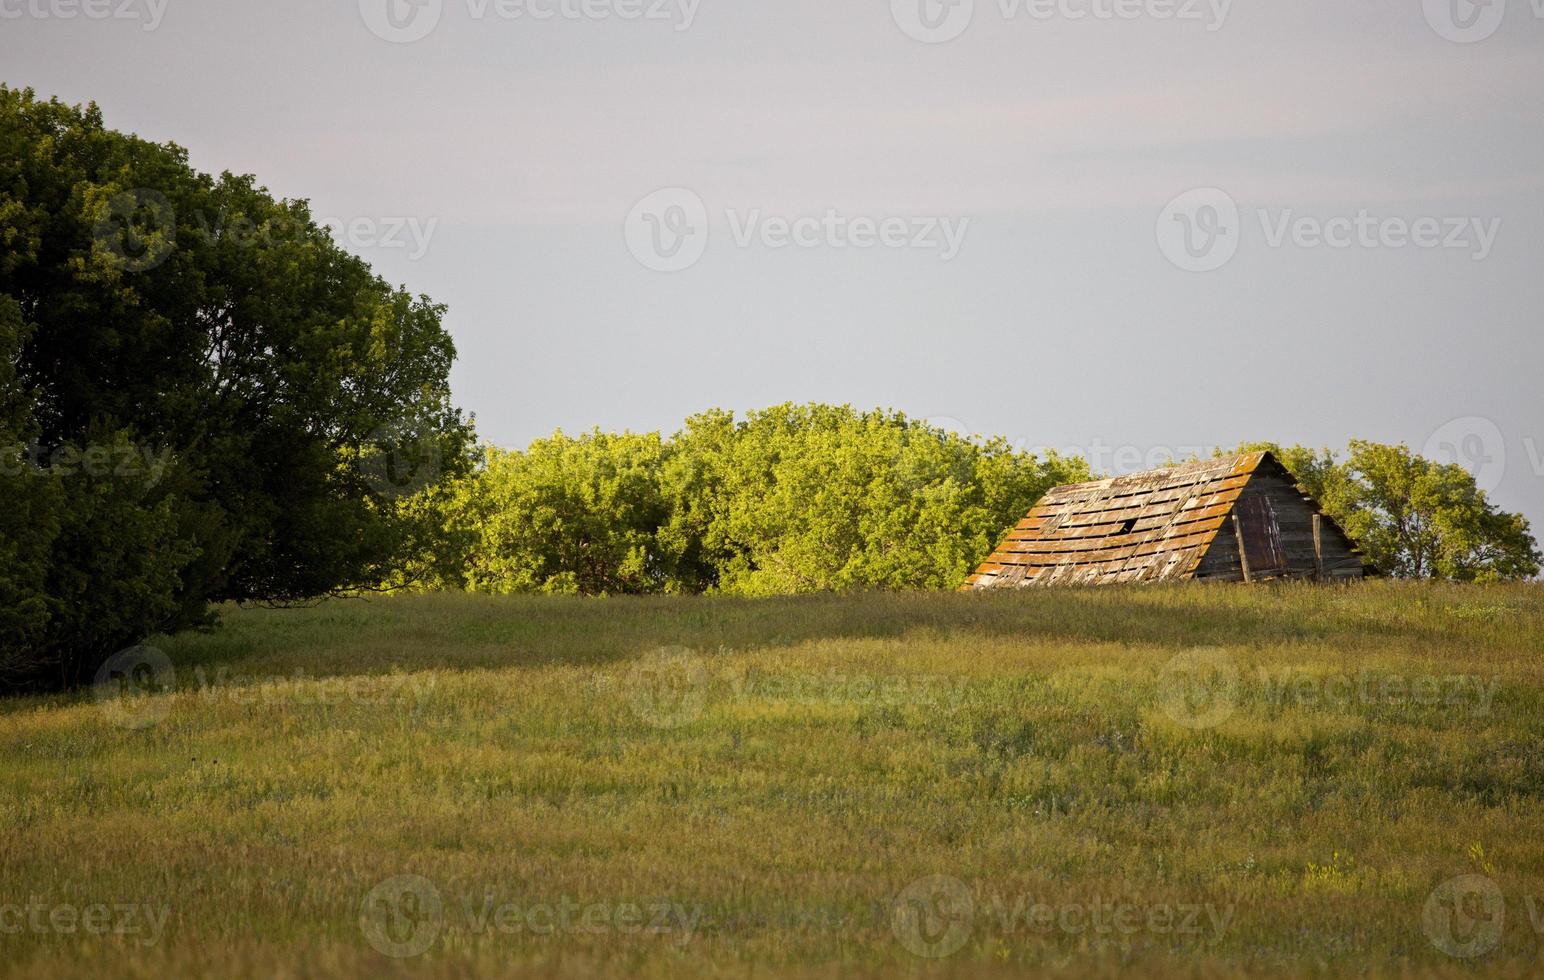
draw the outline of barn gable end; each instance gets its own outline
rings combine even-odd
[[[1267,453],[1247,484],[1236,507],[1244,527],[1262,526],[1254,522],[1264,521],[1267,529],[1274,523],[1275,533],[1268,535],[1276,546],[1279,563],[1274,569],[1269,561],[1251,567],[1251,577],[1313,577],[1321,571],[1325,579],[1362,578],[1367,568],[1355,544],[1334,521],[1323,515],[1316,503],[1296,483],[1286,468]],[[1195,571],[1195,578],[1218,581],[1243,581],[1243,564],[1239,558],[1238,535],[1226,528],[1218,534]],[[1320,515],[1319,556],[1314,552],[1314,515]],[[1251,556],[1270,551],[1246,539],[1246,549]]]
[[[1271,454],[1260,452],[1199,462],[1095,482],[1057,487],[1048,492],[1010,532],[992,555],[965,581],[964,590],[1055,584],[1093,584],[1199,578],[1223,580],[1244,578],[1237,543],[1242,534],[1246,552],[1256,561],[1251,579],[1290,576],[1315,577],[1322,565],[1326,577],[1360,577],[1364,567],[1354,545],[1328,517],[1320,516],[1320,557],[1313,553],[1313,517],[1320,512]]]

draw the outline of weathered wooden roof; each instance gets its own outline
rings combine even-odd
[[[1093,482],[1052,488],[1011,531],[990,557],[965,581],[965,590],[1031,584],[1096,584],[1189,578],[1194,573],[1249,480],[1268,453],[1259,452],[1186,464]]]

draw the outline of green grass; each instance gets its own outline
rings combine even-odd
[[[101,704],[92,694],[0,701],[0,974],[11,976],[774,975],[1532,975],[1539,968],[1544,920],[1544,589],[1369,585],[1352,588],[1159,587],[1008,594],[629,600],[408,596],[284,611],[228,609],[219,632],[154,640],[175,666],[175,694]],[[102,904],[147,906],[160,925],[113,910],[88,933],[69,919]],[[405,880],[440,897],[440,914],[396,895]],[[379,951],[419,936],[431,942],[422,954],[395,958]],[[1437,886],[1463,874],[1476,890],[1456,897]]]

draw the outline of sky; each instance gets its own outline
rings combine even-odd
[[[452,385],[486,441],[513,447],[555,430],[674,430],[692,412],[813,400],[898,409],[958,430],[1087,454],[1097,469],[1119,472],[1249,439],[1341,447],[1352,437],[1399,443],[1469,467],[1500,505],[1544,521],[1544,0],[788,0],[0,0],[0,80],[72,102],[97,101],[111,127],[186,147],[197,169],[255,174],[277,196],[301,198],[384,277],[443,302],[459,354]]]

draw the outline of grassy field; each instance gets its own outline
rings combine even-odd
[[[1006,975],[1538,975],[1544,926],[1544,590],[1531,586],[1486,589],[1373,584],[1352,588],[1184,586],[1007,594],[594,601],[437,595],[333,602],[305,610],[228,610],[217,633],[156,639],[140,657],[172,693],[115,697],[113,684],[69,697],[0,701],[0,973],[8,976],[629,975],[659,976]]]

